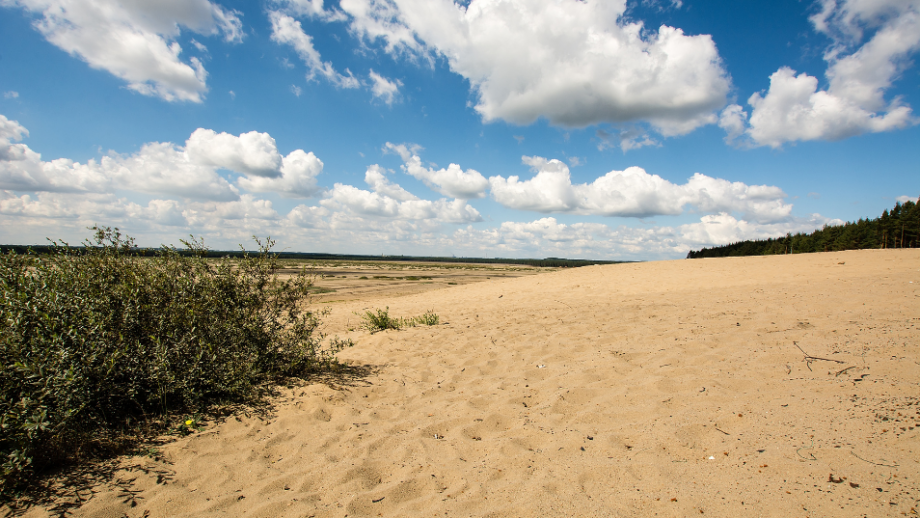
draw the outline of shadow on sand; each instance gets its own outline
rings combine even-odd
[[[118,490],[118,498],[131,507],[137,506],[143,498],[138,490],[131,488],[136,477],[124,477],[124,471],[155,475],[159,484],[169,483],[174,475],[170,462],[159,453],[159,448],[189,434],[170,427],[167,421],[158,420],[145,423],[141,429],[132,430],[130,435],[122,434],[100,441],[92,451],[83,452],[80,458],[67,464],[50,467],[30,481],[28,488],[12,500],[0,502],[0,517],[20,517],[34,507],[44,507],[49,514],[66,517],[89,500],[98,490],[110,491],[112,487]],[[340,363],[322,371],[318,371],[302,377],[280,379],[264,385],[258,398],[247,402],[218,405],[200,414],[199,420],[216,425],[230,417],[254,418],[267,421],[274,418],[277,401],[282,389],[321,384],[337,391],[349,391],[353,388],[373,385],[370,380],[381,368],[376,365],[357,365]],[[148,462],[141,462],[128,466],[118,458],[125,456],[147,457]]]

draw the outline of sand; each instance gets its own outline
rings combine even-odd
[[[370,371],[337,385],[318,383],[282,390],[271,416],[238,415],[162,446],[157,455],[122,457],[111,481],[82,489],[83,506],[69,509],[73,516],[117,517],[218,516],[523,516],[917,516],[920,498],[920,250],[885,250],[768,257],[688,260],[586,267],[450,287],[413,295],[337,303],[327,330],[358,341],[341,357]],[[413,316],[433,308],[447,324],[371,334],[346,330],[356,322],[352,311],[387,306],[395,316]],[[33,507],[25,516],[53,515],[46,507]]]
[[[514,278],[555,271],[555,268],[541,268],[518,265],[495,264],[427,263],[401,261],[342,261],[311,264],[298,261],[298,265],[306,265],[314,276],[314,287],[321,288],[313,293],[314,303],[332,306],[344,302],[367,301],[422,293],[449,287],[493,280]],[[286,268],[282,270],[282,277],[298,273],[299,269]]]

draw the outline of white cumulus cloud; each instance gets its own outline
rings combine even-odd
[[[486,122],[499,119],[518,124],[529,124],[542,117],[555,125],[582,127],[601,122],[648,121],[665,136],[684,134],[702,125],[716,122],[715,111],[723,106],[731,83],[710,35],[685,35],[681,29],[665,26],[649,31],[639,22],[625,22],[626,1],[597,0],[548,2],[541,0],[473,0],[465,4],[444,0],[342,0],[341,9],[350,16],[352,31],[367,41],[383,40],[389,53],[419,56],[443,55],[452,70],[469,80],[478,99],[475,108]]]
[[[839,225],[845,223],[841,220],[824,218],[818,214],[813,214],[806,218],[791,218],[782,222],[760,224],[739,219],[725,212],[702,216],[700,222],[682,225],[677,229],[683,241],[689,246],[696,248],[703,246],[714,246],[725,245],[746,240],[773,238],[781,237],[789,233],[801,232],[806,233],[821,228],[825,225]]]
[[[696,172],[684,185],[674,184],[639,167],[630,167],[622,171],[611,171],[591,183],[573,185],[568,166],[559,160],[525,156],[521,159],[536,172],[536,176],[524,181],[517,176],[493,176],[489,178],[492,196],[499,203],[509,208],[547,213],[564,213],[630,217],[643,217],[681,214],[687,205],[700,212],[737,211],[756,221],[776,221],[789,217],[793,205],[784,202],[785,194],[779,187],[750,185],[710,177]]]
[[[444,199],[433,201],[420,199],[388,180],[379,166],[370,166],[365,176],[366,183],[374,190],[368,191],[348,185],[337,183],[321,202],[322,206],[333,211],[345,211],[363,218],[378,218],[408,220],[434,220],[450,223],[468,223],[481,221],[482,218],[478,211],[463,200],[456,199],[452,200]]]
[[[275,177],[280,176],[281,156],[277,149],[275,141],[268,133],[250,132],[236,136],[225,133],[218,133],[209,129],[200,128],[195,130],[186,142],[186,149],[191,159],[200,164],[209,165],[256,176]]]
[[[417,200],[418,197],[410,193],[400,186],[389,181],[386,175],[386,170],[376,164],[368,167],[365,176],[365,181],[375,193],[400,201]]]
[[[297,198],[312,197],[322,190],[317,184],[316,178],[323,170],[323,162],[311,152],[307,152],[298,149],[290,153],[282,159],[282,163],[277,175],[273,176],[243,176],[238,181],[239,185],[250,192],[277,192],[284,197]]]
[[[121,189],[152,194],[167,194],[191,199],[234,200],[239,198],[238,188],[216,172],[220,168],[241,174],[237,184],[252,192],[275,192],[287,197],[311,197],[319,192],[315,177],[322,172],[323,164],[311,151],[295,150],[282,158],[273,139],[268,133],[251,132],[236,136],[201,128],[191,134],[184,147],[168,142],[145,143],[138,152],[131,154],[109,153],[98,160],[92,159],[82,164],[66,158],[44,161],[41,155],[18,141],[29,132],[17,122],[0,115],[0,188],[16,191],[95,193],[108,193]]]
[[[202,34],[223,34],[226,41],[242,41],[242,25],[237,12],[225,9],[207,0],[165,0],[156,2],[104,0],[4,0],[3,5],[20,7],[39,17],[33,23],[48,41],[70,54],[78,56],[94,68],[105,70],[127,82],[129,88],[144,95],[155,96],[168,101],[200,102],[207,90],[206,82],[207,72],[200,61],[192,56],[187,62],[180,59],[181,47],[175,40],[183,27]]]
[[[770,88],[764,93],[755,93],[747,100],[752,109],[746,134],[752,143],[776,148],[787,142],[814,140],[838,140],[869,132],[881,132],[904,128],[917,123],[910,107],[899,98],[887,99],[885,94],[909,63],[909,57],[920,48],[920,0],[821,0],[822,10],[811,18],[816,29],[834,38],[834,44],[825,52],[827,88],[822,90],[816,77],[783,66],[770,76]],[[729,142],[738,137],[747,115],[737,104],[724,111],[720,124],[727,132]],[[861,42],[867,29],[875,31],[869,40],[852,50],[853,46]]]
[[[18,218],[19,224],[24,220],[39,221],[43,220],[70,221],[87,226],[108,221],[142,221],[148,223],[169,226],[183,226],[188,223],[183,215],[180,204],[174,200],[163,200],[157,199],[149,201],[146,207],[111,194],[83,194],[42,192],[32,194],[18,195],[6,190],[0,190],[0,215]]]
[[[422,181],[429,187],[441,194],[452,198],[465,199],[480,198],[485,196],[485,191],[488,187],[489,183],[483,175],[477,171],[472,169],[463,170],[458,164],[449,164],[448,168],[436,169],[425,167],[417,153],[420,147],[416,146],[408,146],[404,144],[397,145],[387,142],[383,151],[399,154],[405,163],[401,166],[404,172]]]

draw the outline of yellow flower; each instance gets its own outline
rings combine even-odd
[[[193,425],[194,423],[194,421],[190,419],[185,421],[185,425],[189,427]]]

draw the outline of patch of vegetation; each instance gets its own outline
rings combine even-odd
[[[414,323],[420,325],[424,325],[431,326],[438,325],[440,322],[439,316],[432,311],[434,310],[429,310],[421,316],[413,318]]]
[[[404,318],[391,317],[388,312],[389,306],[385,310],[377,309],[374,311],[366,311],[364,315],[360,315],[363,321],[361,328],[373,333],[384,331],[389,329],[398,330],[408,327],[414,327],[418,325],[427,325],[429,326],[438,325],[440,321],[439,316],[430,310],[418,317]]]
[[[360,275],[359,280],[366,280],[369,278],[366,276],[361,276]]]
[[[361,317],[364,323],[361,327],[373,334],[377,332],[389,329],[398,330],[403,327],[402,319],[390,317],[388,311],[388,306],[385,310],[378,309],[374,312],[370,311],[366,311]]]
[[[332,293],[337,291],[336,289],[324,287],[314,286],[313,286],[309,289],[309,293],[313,294],[317,294]]]
[[[207,250],[199,240],[183,241],[186,251],[163,247],[153,258],[140,258],[133,240],[110,228],[95,228],[95,239],[79,249],[54,241],[44,255],[11,252],[0,255],[0,435],[0,499],[14,496],[45,468],[114,448],[118,440],[146,427],[176,428],[170,422],[180,418],[179,428],[186,431],[197,427],[199,414],[216,404],[256,401],[271,383],[338,366],[335,354],[352,344],[350,340],[328,339],[318,329],[326,312],[303,309],[313,281],[305,269],[289,280],[279,281],[276,255],[270,253],[274,240],[257,241],[259,253],[242,253],[237,259],[205,260]]]

